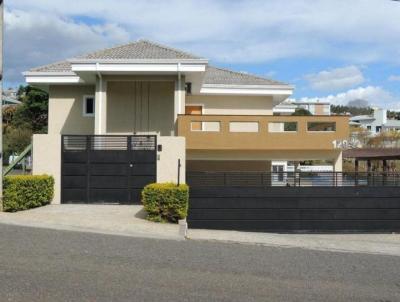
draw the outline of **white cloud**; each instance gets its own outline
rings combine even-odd
[[[351,64],[358,64],[374,62],[400,62],[400,28],[397,23],[400,12],[400,4],[394,1],[368,0],[336,1],[316,0],[310,5],[310,0],[240,0],[236,1],[222,0],[189,0],[185,1],[177,0],[134,0],[14,0],[5,2],[7,12],[5,16],[7,40],[5,46],[7,65],[6,77],[18,74],[26,67],[49,62],[54,59],[60,59],[82,52],[143,37],[185,49],[220,62],[239,63],[257,63],[286,58],[316,58],[342,60]],[[96,25],[86,25],[77,21],[80,17],[89,17],[95,20]],[[23,14],[26,18],[14,17]]]
[[[310,97],[312,98],[305,97],[296,100],[299,101],[311,102],[322,101],[326,101],[335,104],[346,105],[350,101],[358,99],[366,100],[370,105],[382,107],[390,109],[400,109],[400,98],[392,94],[386,90],[380,87],[376,86],[368,86],[349,90],[345,92],[334,95],[330,95],[322,97]]]
[[[357,61],[392,60],[399,61],[400,49],[398,18],[400,14],[400,4],[392,1],[372,0],[333,1],[315,0],[312,4],[307,0],[263,0],[237,1],[219,0],[188,1],[174,0],[169,1],[159,0],[150,1],[144,0],[84,0],[13,0],[6,3],[8,7],[32,12],[39,11],[52,15],[75,16],[89,16],[121,25],[134,37],[142,36],[180,46],[187,46],[200,53],[219,60],[254,62],[297,56],[313,56],[346,58]],[[358,12],[350,16],[348,11]]]
[[[388,80],[391,81],[400,81],[400,75],[392,75],[388,77]]]
[[[82,23],[75,22],[68,18],[57,16],[53,16],[37,12],[33,13],[17,10],[5,10],[5,43],[4,65],[5,81],[12,83],[21,81],[21,72],[32,67],[50,63],[68,58],[86,51],[104,47],[110,44],[120,43],[128,39],[128,35],[125,30],[112,23],[108,23],[90,26]]]
[[[318,90],[332,91],[346,89],[360,84],[364,82],[364,78],[363,74],[359,68],[355,66],[346,66],[348,67],[338,68],[326,71],[322,71],[318,73],[306,75],[305,78],[310,84],[313,89]]]

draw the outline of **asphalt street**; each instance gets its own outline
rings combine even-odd
[[[364,301],[389,302],[400,301],[400,257],[392,256],[316,251],[294,248],[282,248],[200,241],[180,241],[137,238],[12,226],[0,224],[0,301],[142,301],[333,301]]]

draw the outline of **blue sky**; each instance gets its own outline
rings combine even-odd
[[[400,2],[385,0],[249,0],[245,1],[185,0],[121,0],[117,1],[109,0],[14,0],[5,2],[5,87],[15,86],[23,82],[21,72],[32,67],[68,58],[91,51],[144,38],[189,51],[210,59],[212,64],[276,79],[296,85],[294,99],[313,100],[326,100],[339,104],[345,104],[354,99],[365,99],[373,105],[400,109]]]

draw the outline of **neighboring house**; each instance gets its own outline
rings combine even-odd
[[[141,40],[133,43],[98,51],[64,61],[32,69],[24,73],[27,82],[49,91],[49,111],[48,134],[33,135],[33,174],[46,173],[55,176],[56,186],[54,202],[113,202],[128,203],[137,202],[142,187],[150,182],[185,182],[185,174],[206,171],[229,171],[264,172],[272,171],[271,161],[327,160],[332,162],[335,171],[342,171],[342,151],[334,148],[334,141],[347,139],[348,135],[348,118],[344,116],[273,116],[273,109],[292,95],[293,87],[287,84],[253,75],[228,70],[211,66],[207,59],[149,41]]]
[[[375,108],[374,109],[373,115],[365,115],[355,116],[350,118],[350,125],[359,126],[371,132],[371,134],[377,134],[383,131],[392,130],[396,130],[396,131],[400,130],[400,120],[391,120],[387,118],[387,109]]]
[[[2,104],[3,106],[7,106],[11,105],[11,106],[20,104],[21,103],[17,98],[17,93],[13,88],[12,90],[11,88],[4,91],[3,90],[2,100]]]
[[[294,113],[296,109],[301,108],[308,110],[311,114],[316,115],[331,115],[331,107],[329,102],[304,102],[289,100],[287,100],[277,105],[273,108],[273,111],[274,115],[290,115]]]

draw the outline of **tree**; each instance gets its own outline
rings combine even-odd
[[[360,127],[350,126],[350,131],[351,137],[355,138],[361,145],[363,147],[365,147],[367,144],[370,138],[370,132],[366,129],[362,127]]]
[[[3,134],[4,132],[3,149],[4,154],[3,159],[6,163],[10,154],[18,154],[24,150],[31,142],[32,134],[37,133],[47,133],[48,107],[48,95],[46,92],[31,86],[20,86],[17,93],[17,97],[22,103],[16,106],[3,107]]]
[[[306,109],[302,108],[296,108],[294,114],[293,112],[292,116],[311,116],[312,114],[311,112]]]
[[[370,115],[373,113],[373,109],[370,107],[359,107],[351,106],[335,105],[331,105],[331,112],[338,115],[343,114],[349,113],[353,116],[360,115]]]
[[[16,128],[28,128],[34,133],[44,133],[47,131],[48,109],[48,93],[35,87],[29,86],[20,87],[18,91],[18,97],[22,103],[17,108],[13,116],[12,125]]]
[[[3,113],[2,117],[3,121],[3,134],[5,133],[12,123],[13,121],[14,115],[17,109],[16,106],[3,106]]]
[[[4,135],[3,146],[3,163],[7,163],[10,155],[14,154],[18,154],[22,152],[31,142],[32,132],[29,128],[17,128],[9,127]]]

